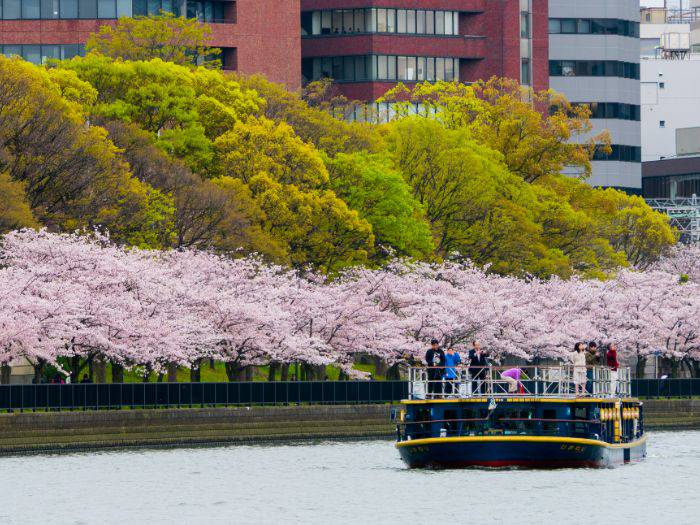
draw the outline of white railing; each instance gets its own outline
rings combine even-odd
[[[550,398],[571,398],[584,397],[607,398],[629,397],[631,393],[631,374],[629,368],[619,368],[616,372],[607,367],[575,367],[571,365],[553,366],[487,367],[476,368],[462,367],[414,367],[409,369],[409,399],[436,399],[480,397],[499,398],[518,396]]]

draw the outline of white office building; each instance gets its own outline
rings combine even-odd
[[[566,95],[571,102],[590,104],[594,133],[608,129],[612,140],[612,154],[605,156],[598,155],[593,162],[593,173],[588,182],[595,186],[617,187],[635,193],[641,192],[640,70],[639,0],[549,0],[549,15],[550,87]]]

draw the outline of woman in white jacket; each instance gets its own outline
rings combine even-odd
[[[575,396],[581,396],[585,395],[585,387],[587,378],[586,375],[586,367],[585,344],[580,342],[575,345],[572,359],[574,368],[573,369],[573,380],[575,387]]]

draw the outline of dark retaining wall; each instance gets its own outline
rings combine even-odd
[[[395,431],[390,419],[391,405],[310,405],[279,407],[196,408],[144,410],[121,410],[21,413],[0,414],[0,454],[12,454],[43,451],[56,451],[139,446],[179,446],[329,439],[392,438]],[[647,429],[700,428],[700,400],[646,400],[645,405]]]

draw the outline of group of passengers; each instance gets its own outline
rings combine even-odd
[[[617,373],[619,366],[617,355],[617,347],[613,342],[601,347],[594,340],[587,344],[580,342],[575,344],[572,358],[573,370],[573,382],[576,396],[593,393],[594,367],[608,367],[612,393],[617,391]],[[450,345],[445,351],[441,348],[438,339],[433,339],[425,357],[427,365],[428,397],[438,397],[445,395],[459,394],[460,373],[458,369],[463,363],[462,356]],[[472,341],[472,346],[466,358],[466,364],[472,388],[472,394],[485,394],[487,386],[487,369],[491,364],[488,353],[484,351],[478,341]],[[508,384],[508,393],[524,393],[522,381],[530,379],[521,368],[515,367],[500,372],[500,378]]]

